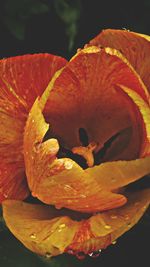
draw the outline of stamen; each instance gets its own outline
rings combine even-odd
[[[83,157],[83,159],[84,157],[86,161],[88,166],[91,167],[94,165],[94,158],[93,151],[96,149],[97,145],[95,142],[91,142],[88,146],[84,147],[83,146],[75,147],[72,149],[72,152],[75,154],[77,154]]]

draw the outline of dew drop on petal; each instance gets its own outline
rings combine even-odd
[[[125,220],[129,220],[130,216],[129,218],[129,215],[126,214],[124,217]]]
[[[73,201],[69,199],[67,200],[68,204],[71,204],[72,202]]]
[[[142,209],[144,212],[147,208],[146,204],[145,207],[144,205]]]
[[[67,253],[71,255],[75,255],[75,254],[74,250],[70,249],[66,251],[68,252]]]
[[[45,256],[47,259],[51,258],[52,255],[50,254],[52,253],[46,252]]]
[[[111,217],[110,215],[111,219],[117,219],[117,215],[111,215]]]
[[[66,226],[66,224],[63,224],[59,225],[59,228],[65,228]]]
[[[76,256],[79,260],[81,260],[85,259],[85,255],[86,256],[84,252],[78,252],[77,251]]]
[[[67,226],[64,224],[62,224],[58,226],[58,232],[60,232]]]
[[[111,180],[113,183],[116,182],[116,178],[114,177],[113,176]]]
[[[64,184],[64,189],[67,191],[72,189],[72,187],[71,186],[66,184],[65,186]]]
[[[34,233],[33,232],[30,236],[31,239],[36,239],[36,234]]]
[[[73,164],[72,162],[68,161],[66,161],[64,165],[65,165],[65,168],[69,170],[70,169],[72,168]]]
[[[114,245],[118,242],[115,240],[113,240],[112,243]]]
[[[92,252],[88,254],[90,257],[95,258],[99,257],[101,253],[101,248],[100,250]]]
[[[32,195],[33,197],[37,197],[37,194],[34,192],[32,192]]]
[[[128,224],[127,222],[127,227],[130,228],[131,228],[132,225],[130,221]]]
[[[55,206],[57,210],[58,208],[58,210],[62,208],[63,207],[59,204],[56,204]]]
[[[82,198],[86,198],[86,195],[82,194],[79,196]]]
[[[109,225],[105,225],[104,228],[107,229],[111,229],[111,226]]]

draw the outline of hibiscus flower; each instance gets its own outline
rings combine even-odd
[[[84,254],[95,255],[95,251],[99,251],[114,243],[116,239],[138,222],[150,203],[150,188],[135,189],[133,185],[137,181],[150,173],[150,79],[148,71],[150,64],[150,44],[148,36],[122,30],[105,30],[88,44],[84,49],[79,49],[76,55],[68,62],[60,57],[44,54],[28,55],[0,60],[0,197],[3,207],[3,214],[6,224],[12,233],[30,250],[41,255],[54,256],[66,252],[80,256]],[[33,203],[29,194],[40,202]]]

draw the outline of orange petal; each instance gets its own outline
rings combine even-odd
[[[149,73],[150,63],[149,56],[150,58],[150,37],[146,35],[136,33],[125,30],[124,30],[105,29],[107,30],[104,30],[97,36],[92,40],[90,41],[90,45],[99,45],[101,46],[114,48],[122,52],[124,56],[128,59],[132,66],[133,66],[140,76],[149,90],[150,92],[150,77]]]
[[[64,207],[74,210],[85,212],[91,212],[110,209],[123,205],[126,201],[126,197],[102,189],[94,179],[87,174],[85,172],[79,165],[72,160],[68,158],[57,159],[56,157],[59,147],[57,140],[53,138],[43,142],[43,138],[47,131],[49,126],[45,121],[42,112],[46,98],[49,87],[44,93],[40,100],[36,100],[31,110],[26,124],[24,136],[24,154],[27,178],[29,187],[33,195],[40,199],[45,203],[55,205],[59,208]],[[58,73],[56,73],[51,83],[52,85]]]
[[[52,207],[24,203],[20,201],[13,201],[7,200],[3,202],[3,215],[6,223],[11,232],[28,248],[32,251],[48,257],[57,255],[66,252],[74,254],[77,254],[82,251],[86,254],[105,248],[125,232],[129,230],[132,226],[136,224],[150,203],[150,189],[128,194],[128,203],[123,207],[97,214],[92,216],[88,219],[86,219],[79,214],[64,210],[60,211],[56,210]]]
[[[90,218],[91,224],[91,228],[94,234],[97,235],[105,235],[106,233],[111,235],[111,241],[115,240],[125,232],[135,225],[142,216],[145,211],[148,207],[150,203],[150,189],[147,189],[138,191],[135,192],[127,193],[127,196],[128,200],[127,204],[120,208],[102,213],[103,214],[98,214]],[[105,227],[105,232],[104,230]]]
[[[52,126],[52,136],[56,136],[66,148],[73,149],[71,148],[81,146],[79,135],[79,129],[84,128],[89,138],[89,143],[93,142],[97,143],[97,149],[102,148],[105,142],[113,136],[129,128],[132,128],[127,137],[129,140],[128,145],[126,148],[127,152],[124,159],[132,159],[137,158],[141,144],[141,128],[135,114],[136,107],[129,98],[125,97],[122,93],[117,90],[116,85],[120,84],[128,87],[145,97],[145,102],[148,102],[148,93],[144,85],[136,73],[124,57],[117,51],[113,49],[100,49],[97,47],[90,47],[80,51],[64,68],[62,72],[55,82],[44,111],[47,120]]]
[[[66,247],[71,243],[76,232],[78,228],[78,223],[74,222],[68,217],[58,213],[53,207],[38,205],[29,204],[19,201],[11,200],[7,200],[3,202],[3,215],[5,219],[7,225],[10,230],[24,245],[32,251],[42,255],[48,256],[52,255],[54,256],[63,253]]]
[[[29,194],[24,175],[24,162],[22,150],[23,134],[26,118],[29,110],[38,95],[41,95],[49,82],[55,71],[62,67],[67,62],[63,59],[52,55],[44,54],[38,54],[36,55],[31,55],[21,56],[0,60],[0,136],[0,202],[6,198],[14,198],[23,199]]]

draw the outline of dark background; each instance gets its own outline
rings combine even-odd
[[[150,34],[150,0],[135,1],[135,0],[118,1],[100,0],[2,0],[0,6],[0,58],[5,57],[29,53],[42,52],[47,52],[61,55],[68,58],[73,55],[77,48],[81,47],[92,38],[105,28],[125,28],[130,30],[148,34]]]
[[[46,52],[63,56],[68,59],[76,52],[77,48],[81,47],[96,35],[103,29],[108,28],[125,28],[134,31],[144,33],[150,35],[150,0],[136,1],[129,0],[124,1],[78,0],[13,0],[3,0],[0,5],[0,58],[24,54],[29,53]],[[0,267],[38,267],[42,266],[61,267],[88,267],[95,266],[106,267],[110,266],[117,267],[121,267],[140,266],[145,267],[150,266],[149,247],[150,249],[150,217],[147,213],[139,223],[131,230],[119,239],[116,244],[111,246],[96,259],[92,259],[88,257],[83,261],[79,261],[74,257],[63,255],[48,261],[33,254],[23,247],[10,233],[5,227],[1,221],[0,225]]]

